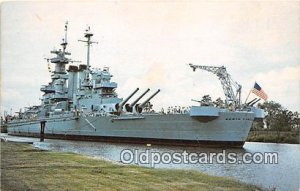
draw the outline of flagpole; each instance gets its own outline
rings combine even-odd
[[[249,93],[245,101],[245,105],[249,97],[252,90],[252,88],[249,92]]]

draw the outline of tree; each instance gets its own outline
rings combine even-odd
[[[263,104],[259,104],[259,106],[260,108],[265,110],[268,113],[266,117],[265,118],[266,125],[268,129],[270,129],[274,126],[277,115],[281,112],[282,108],[282,106],[278,103],[271,101],[269,102],[264,102]]]
[[[292,125],[292,129],[296,131],[299,131],[300,129],[300,121],[299,114],[297,111],[293,113],[291,121]]]
[[[253,121],[253,123],[251,129],[252,130],[262,130],[264,128],[264,124],[263,120],[257,120]]]
[[[294,113],[282,107],[280,104],[273,101],[269,101],[271,102],[265,102],[259,106],[263,109],[268,113],[266,117],[265,116],[265,121],[268,129],[277,131],[277,142],[281,134],[279,133],[282,131],[290,131],[294,129],[295,128],[299,128],[299,113],[297,112]]]

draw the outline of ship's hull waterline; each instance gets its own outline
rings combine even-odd
[[[65,118],[56,118],[47,119],[44,138],[69,139],[91,141],[120,142],[131,143],[141,143],[167,145],[196,146],[236,147],[242,147],[247,137],[254,118],[254,114],[250,112],[221,112],[218,117],[192,117],[188,114],[170,114],[166,115],[150,114],[139,116],[131,116],[111,117],[107,116],[87,117],[82,116]],[[9,135],[36,137],[40,137],[40,120],[34,121],[27,121],[11,123],[8,124],[8,131]]]

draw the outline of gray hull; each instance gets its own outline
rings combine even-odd
[[[187,114],[171,114],[165,115],[151,114],[139,116],[126,115],[119,117],[100,116],[96,117],[76,117],[67,118],[47,119],[45,131],[45,138],[79,139],[80,140],[106,141],[117,142],[143,143],[158,144],[185,145],[190,145],[197,146],[201,145],[216,146],[233,146],[242,147],[247,137],[254,118],[254,114],[250,112],[220,112],[219,117],[192,117]],[[8,133],[12,135],[27,136],[33,136],[38,137],[40,134],[40,121],[24,121],[22,122],[9,123]]]

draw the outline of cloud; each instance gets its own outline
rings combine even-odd
[[[120,85],[117,91],[121,97],[126,97],[137,87],[142,89],[151,88],[151,92],[157,89],[163,90],[153,100],[157,108],[170,105],[192,105],[190,99],[199,99],[206,94],[210,94],[214,99],[223,95],[222,88],[216,76],[206,72],[198,71],[194,73],[184,64],[191,63],[201,65],[225,65],[228,71],[236,81],[243,85],[243,95],[247,95],[255,80],[260,82],[271,98],[278,101],[290,109],[300,109],[295,105],[299,100],[298,83],[300,76],[292,72],[298,68],[300,56],[300,47],[299,2],[172,2],[120,2],[62,2],[58,4],[54,2],[7,2],[1,5],[1,92],[19,92],[18,100],[9,98],[9,94],[2,94],[2,105],[8,107],[12,105],[19,106],[26,106],[28,101],[38,103],[39,91],[40,86],[47,83],[50,78],[47,69],[47,62],[42,58],[51,56],[49,52],[53,47],[58,48],[64,33],[63,29],[65,20],[69,20],[69,49],[72,53],[71,58],[85,62],[86,58],[86,50],[83,44],[76,41],[83,36],[84,30],[87,24],[91,25],[95,41],[99,41],[99,45],[93,45],[91,52],[91,63],[93,67],[110,66],[115,81]],[[274,86],[275,80],[267,81],[275,78],[278,85]]]
[[[253,80],[256,80],[262,87],[269,97],[269,99],[281,103],[285,107],[291,109],[295,111],[300,111],[300,79],[299,81],[300,73],[300,65],[295,66],[287,67],[281,69],[274,69],[268,72],[264,73],[260,73],[253,77]]]

